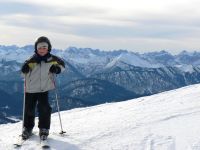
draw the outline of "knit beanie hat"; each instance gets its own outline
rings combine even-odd
[[[38,38],[35,43],[35,53],[37,53],[37,49],[40,47],[45,47],[43,46],[48,47],[48,51],[50,52],[52,47],[50,41],[47,37],[43,36],[42,36]]]

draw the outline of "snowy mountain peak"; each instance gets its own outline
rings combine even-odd
[[[62,137],[58,134],[60,131],[60,127],[57,114],[52,114],[52,123],[49,138],[49,142],[53,150],[64,150],[68,149],[73,150],[80,150],[84,149],[89,150],[111,150],[115,149],[122,150],[184,150],[199,150],[200,146],[200,138],[199,140],[200,130],[199,126],[200,122],[200,84],[198,84],[154,95],[117,103],[109,103],[96,106],[76,109],[61,112],[63,127],[67,132],[67,136]],[[21,122],[13,124],[0,125],[0,149],[8,150],[13,149],[12,145],[16,139],[21,130]],[[38,129],[35,125],[33,138],[25,143],[23,147],[24,150],[39,149]]]
[[[161,56],[159,57],[164,56],[174,56],[172,54],[164,50],[156,52],[151,52],[145,53],[142,55],[153,56],[157,56],[155,57]]]
[[[117,58],[116,56],[111,62],[107,64],[105,68],[110,68],[114,66],[119,66],[120,63],[123,62],[127,64],[129,64],[135,66],[143,67],[147,68],[151,68],[158,67],[158,64],[152,64],[148,61],[143,58],[140,58],[142,57],[138,54],[134,53],[124,53],[120,54]]]
[[[184,50],[177,55],[182,56],[193,56],[194,53],[186,51],[187,50]]]

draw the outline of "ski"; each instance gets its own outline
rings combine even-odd
[[[20,147],[24,144],[24,142],[28,140],[28,139],[25,140],[20,137],[16,143],[14,143],[14,146],[15,148]]]
[[[22,135],[19,135],[19,137],[17,142],[13,144],[15,148],[20,147],[28,140],[35,134],[33,133],[28,137],[30,138],[24,139],[23,140]]]
[[[40,144],[43,150],[44,149],[49,149],[50,147],[50,146],[47,140],[40,140]]]
[[[14,146],[14,148],[21,148],[25,142],[31,138],[31,136],[27,139],[22,139],[22,137],[20,136],[17,142],[13,144]],[[49,149],[50,147],[49,143],[47,139],[44,140],[40,139],[40,145],[42,149]]]

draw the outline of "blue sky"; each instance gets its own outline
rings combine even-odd
[[[44,35],[50,38],[54,48],[64,49],[70,46],[95,48],[104,50],[125,49],[132,51],[142,52],[163,50],[164,49],[174,53],[184,50],[194,51],[195,50],[200,50],[200,11],[199,7],[200,2],[197,0],[166,0],[164,1],[158,0],[88,0],[22,0],[0,0],[0,44],[8,45],[15,44],[21,46],[29,44],[33,44],[37,37]]]

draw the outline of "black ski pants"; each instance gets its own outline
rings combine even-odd
[[[38,126],[41,130],[41,128],[50,129],[51,115],[51,111],[52,109],[49,104],[48,97],[48,92],[44,92],[40,93],[26,93],[25,96],[25,105],[24,122],[24,127],[28,128],[29,129],[33,129],[33,128],[35,124],[35,114],[36,104],[37,106],[37,107],[39,118]]]

